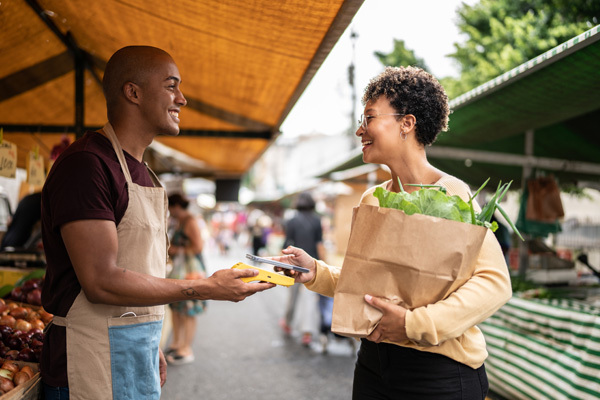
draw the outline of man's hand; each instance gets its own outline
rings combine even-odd
[[[293,246],[289,246],[281,251],[286,255],[282,256],[268,257],[274,260],[310,269],[308,273],[303,273],[279,267],[274,267],[275,271],[279,272],[283,271],[285,275],[294,277],[296,283],[306,283],[312,281],[315,276],[315,260],[307,253],[302,249]]]
[[[400,343],[407,340],[405,321],[406,309],[400,306],[389,303],[382,299],[369,295],[365,295],[365,300],[367,303],[381,311],[383,315],[377,326],[366,339],[378,343],[385,341]]]
[[[275,284],[262,282],[251,282],[247,283],[239,279],[245,277],[252,277],[258,275],[258,271],[254,269],[223,269],[217,271],[208,278],[200,281],[209,284],[208,291],[202,291],[201,299],[221,300],[237,302],[244,300],[247,297],[259,292],[275,287]]]
[[[164,355],[162,349],[159,348],[159,367],[160,381],[160,385],[162,388],[166,381],[167,377],[167,363]]]

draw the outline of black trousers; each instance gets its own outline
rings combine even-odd
[[[354,373],[353,394],[352,400],[398,399],[433,400],[484,400],[489,388],[487,377],[484,365],[477,369],[472,368],[442,355],[420,351],[414,349],[383,343],[378,344],[362,338]]]

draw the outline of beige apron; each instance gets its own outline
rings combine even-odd
[[[124,307],[90,303],[81,290],[65,318],[55,316],[53,323],[66,327],[67,343],[67,368],[70,399],[160,399],[159,360],[158,351],[165,306],[137,307]],[[117,267],[165,278],[168,241],[166,234],[167,196],[154,173],[148,169],[156,187],[144,187],[133,183],[122,149],[111,125],[107,123],[103,129],[110,140],[116,153],[127,182],[129,201],[126,211],[117,228],[118,240]]]

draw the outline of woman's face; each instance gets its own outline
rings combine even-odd
[[[173,218],[177,219],[180,217],[182,208],[177,205],[169,205],[168,210],[169,208],[169,213]]]
[[[363,161],[367,163],[388,164],[394,157],[398,157],[398,148],[405,141],[401,138],[402,126],[401,121],[396,120],[401,116],[389,115],[398,113],[390,104],[387,98],[383,96],[374,101],[372,100],[367,103],[364,110],[363,117],[366,122],[367,127],[360,126],[355,134],[361,138],[363,157]]]

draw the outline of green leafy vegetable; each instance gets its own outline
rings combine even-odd
[[[421,187],[421,189],[411,193],[405,191],[399,179],[400,192],[396,193],[379,187],[375,190],[373,195],[378,198],[380,207],[391,208],[402,210],[408,215],[421,214],[487,227],[494,231],[498,228],[497,222],[490,220],[497,208],[512,228],[523,241],[522,237],[499,203],[507,192],[512,182],[503,184],[500,182],[496,191],[489,202],[484,206],[480,213],[476,213],[473,204],[473,200],[488,183],[489,177],[470,199],[467,203],[458,196],[448,196],[444,187],[437,185],[409,185]]]

